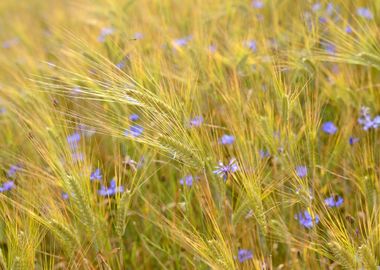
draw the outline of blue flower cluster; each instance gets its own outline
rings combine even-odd
[[[229,145],[234,143],[235,139],[236,138],[232,135],[224,134],[220,139],[220,143],[224,145]]]
[[[79,132],[76,132],[68,136],[67,137],[67,141],[72,152],[72,160],[75,161],[81,161],[85,158],[84,157],[82,153],[78,151],[79,146],[79,142],[81,138],[81,136]]]
[[[124,187],[122,186],[117,186],[116,183],[115,179],[112,179],[109,187],[102,185],[100,190],[98,190],[98,194],[101,196],[112,196],[118,193],[120,193],[124,192]]]
[[[313,227],[315,225],[319,223],[319,216],[317,215],[316,214],[313,218],[312,215],[308,212],[310,211],[305,210],[305,211],[299,213],[295,215],[295,219],[299,221],[300,224],[309,229]]]
[[[324,202],[327,206],[331,208],[336,207],[338,207],[342,205],[344,201],[342,197],[340,196],[331,196],[327,198],[324,201]]]
[[[127,128],[124,132],[124,135],[128,137],[138,137],[142,135],[144,128],[142,126],[135,124],[137,125],[132,125],[128,130]]]
[[[91,173],[90,177],[90,181],[98,181],[102,180],[102,176],[101,172],[99,168],[98,168],[93,172]]]
[[[180,179],[179,181],[180,185],[192,186],[195,179],[194,178],[192,175],[189,175],[185,176],[186,177]]]
[[[363,130],[368,131],[366,130],[372,129],[370,128],[377,129],[380,125],[380,115],[378,115],[372,119],[370,113],[370,109],[367,107],[365,107],[363,106],[360,111],[360,116],[358,119],[358,123],[362,126]]]
[[[112,27],[104,27],[106,28],[102,28],[100,33],[97,39],[98,41],[102,43],[105,42],[107,36],[112,35],[115,31],[116,30]]]
[[[190,127],[197,127],[201,126],[204,120],[202,116],[196,116],[190,120]]]
[[[0,186],[0,192],[8,191],[15,188],[15,185],[14,181],[10,180],[9,180],[5,182]]]
[[[225,165],[221,162],[219,162],[217,168],[216,166],[216,170],[213,171],[213,173],[221,177],[226,181],[229,174],[236,172],[239,168],[235,158],[232,158],[227,165]]]
[[[249,260],[253,258],[253,255],[252,251],[245,249],[239,249],[238,252],[238,259],[240,263],[245,262],[243,261]]]

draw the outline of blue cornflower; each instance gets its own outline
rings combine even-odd
[[[91,181],[97,181],[102,179],[102,176],[101,171],[98,167],[94,172],[91,173],[90,178]]]
[[[342,197],[340,196],[331,196],[329,197],[324,200],[325,204],[329,207],[338,207],[343,204],[344,201]]]
[[[372,121],[373,125],[372,123],[373,128],[375,128],[375,129],[379,127],[380,125],[380,115],[376,116]]]
[[[4,182],[2,186],[0,186],[0,192],[8,191],[15,188],[15,184],[14,181],[10,180],[9,180],[5,182]]]
[[[255,9],[260,9],[264,7],[264,3],[262,1],[258,0],[253,0],[252,3],[252,7],[257,8]]]
[[[213,171],[213,173],[221,177],[226,181],[229,174],[236,172],[239,168],[235,158],[231,158],[233,159],[230,159],[229,164],[225,165],[221,162],[219,162],[217,168],[216,166],[216,170]]]
[[[226,145],[233,144],[235,140],[235,137],[232,135],[224,134],[220,139],[220,143],[224,145]]]
[[[334,44],[330,43],[326,43],[325,45],[324,43],[324,47],[327,53],[331,55],[334,55],[336,52],[336,46]]]
[[[322,16],[321,16],[319,17],[318,18],[319,22],[322,24],[328,23],[327,22],[327,18],[326,18]]]
[[[314,225],[319,223],[319,216],[317,215],[314,216],[314,219],[306,209],[304,212],[301,212],[295,215],[295,219],[299,221],[300,224],[309,229],[313,227]]]
[[[139,32],[136,32],[134,35],[134,39],[139,40],[144,38],[144,37],[143,33]]]
[[[333,122],[329,121],[322,124],[322,130],[326,133],[331,135],[336,133],[338,129]]]
[[[256,41],[252,40],[248,40],[244,42],[244,46],[251,50],[251,51],[256,52],[257,50],[257,46]]]
[[[369,20],[373,19],[373,15],[371,11],[367,8],[363,7],[361,7],[357,9],[357,15],[359,15],[359,16]]]
[[[125,66],[127,62],[126,59],[124,59],[122,60],[116,64],[116,67],[120,69],[123,69]]]
[[[201,126],[204,120],[203,116],[199,115],[201,116],[196,116],[190,120],[190,126],[193,127],[197,127]]]
[[[19,165],[11,165],[7,173],[7,177],[13,178],[15,177],[17,172],[22,169]]]
[[[133,125],[129,128],[131,129],[126,129],[124,133],[125,136],[139,137],[142,133],[144,129],[143,128],[142,126],[138,125]]]
[[[253,254],[250,250],[244,249],[239,249],[238,252],[238,259],[240,263],[241,263],[245,261],[253,258]]]
[[[215,53],[217,49],[217,46],[213,44],[212,44],[208,46],[208,49],[210,53]]]
[[[129,120],[132,121],[137,121],[139,119],[139,115],[137,114],[132,114],[129,116]]]
[[[361,114],[358,120],[358,123],[362,126],[365,131],[371,128],[377,129],[380,125],[380,115],[377,116],[371,120],[371,116],[369,112],[369,108],[363,106],[361,109],[360,114]]]
[[[305,166],[297,166],[296,169],[296,173],[298,177],[302,178],[306,176],[307,176],[308,170],[307,172],[307,167]]]
[[[98,41],[101,42],[105,42],[106,37],[113,34],[115,30],[113,27],[106,27],[101,29],[101,32],[98,37]]]
[[[349,139],[349,144],[352,145],[358,142],[359,140],[359,138],[353,137],[351,136]]]
[[[188,42],[192,40],[192,36],[190,35],[182,38],[181,38],[173,40],[172,43],[174,46],[181,47],[185,46],[189,43]]]
[[[354,33],[353,32],[353,30],[351,26],[349,25],[348,24],[345,28],[345,32],[348,34]]]
[[[3,42],[2,44],[2,48],[7,49],[8,49],[18,44],[19,42],[19,38],[15,37],[15,38],[10,39]]]
[[[67,200],[69,197],[69,196],[66,192],[62,192],[61,195],[63,200]]]
[[[180,179],[179,182],[181,185],[192,186],[193,184],[194,179],[192,175],[189,175],[185,176],[186,177]]]
[[[261,150],[263,149],[259,150],[259,154],[261,158],[265,158],[270,157],[270,155],[269,151],[265,150]]]
[[[67,137],[67,141],[71,149],[76,149],[80,140],[81,136],[80,133],[76,132],[68,136]]]
[[[312,7],[312,11],[315,12],[319,11],[320,10],[322,6],[321,3],[318,2],[318,3],[313,4]]]
[[[110,186],[108,187],[102,185],[100,190],[98,190],[98,194],[101,196],[111,196],[117,194],[115,193],[120,193],[124,192],[124,187],[122,186],[118,186],[117,187],[116,182],[113,178],[110,183]]]
[[[330,15],[332,14],[334,10],[334,7],[333,2],[332,4],[331,2],[327,4],[326,12],[329,16]]]

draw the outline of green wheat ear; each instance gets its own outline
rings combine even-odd
[[[49,222],[49,228],[54,235],[62,242],[64,250],[66,250],[67,254],[71,256],[79,246],[79,241],[75,234],[68,228],[61,223],[63,222],[58,222],[57,220],[53,219]]]
[[[2,249],[0,249],[0,269],[3,270],[9,269],[7,267],[6,261],[4,257],[4,255]]]
[[[202,167],[203,162],[201,158],[194,151],[184,144],[168,136],[163,135],[161,134],[158,139],[162,146],[167,149],[167,150],[171,155],[172,153],[173,158],[181,161],[185,163],[186,165],[194,167]]]
[[[362,264],[363,264],[365,269],[375,270],[379,269],[377,267],[376,260],[372,252],[368,246],[364,244],[363,245],[359,247],[359,255],[361,259]]]
[[[350,253],[348,249],[344,247],[342,247],[339,243],[334,241],[335,242],[331,242],[327,245],[329,246],[336,261],[345,269],[349,270],[353,269],[357,269],[357,261],[355,255],[355,254]]]
[[[89,203],[86,199],[85,195],[82,189],[76,180],[72,176],[68,176],[66,177],[65,178],[65,182],[67,186],[73,202],[75,206],[79,212],[79,219],[85,226],[89,233],[90,232],[94,232],[95,229],[93,215],[89,206]]]
[[[115,230],[119,237],[123,236],[125,231],[126,225],[127,211],[128,213],[129,205],[130,193],[126,191],[122,195],[118,203],[117,209],[116,218]]]
[[[24,261],[18,256],[17,255],[14,259],[12,266],[10,269],[13,270],[25,270],[30,269],[30,268],[26,266]]]
[[[380,57],[377,55],[370,53],[366,52],[362,52],[357,55],[359,59],[365,62],[365,64],[373,67],[377,69],[378,70],[380,70]]]

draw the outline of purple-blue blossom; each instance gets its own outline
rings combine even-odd
[[[65,200],[69,199],[69,195],[65,192],[62,192],[61,195],[63,200]]]
[[[102,28],[100,33],[97,39],[98,41],[103,43],[104,42],[105,42],[106,37],[113,34],[115,30],[113,27],[104,27],[106,28]]]
[[[358,120],[358,123],[362,126],[363,130],[367,131],[369,129],[373,128],[375,129],[379,127],[380,125],[380,115],[377,116],[372,119],[371,120],[371,116],[369,112],[369,109],[370,108],[362,106],[360,112],[360,116]]]
[[[208,46],[208,49],[210,53],[215,53],[217,49],[217,46],[213,44],[212,44]]]
[[[236,138],[232,135],[224,134],[220,139],[220,143],[224,145],[229,145],[234,143],[235,139]]]
[[[180,179],[179,182],[182,186],[183,185],[189,186],[189,187],[193,185],[194,177],[192,175],[189,175],[185,176],[186,177]]]
[[[299,213],[295,215],[295,219],[299,221],[298,222],[306,228],[310,229],[311,228],[315,225],[319,223],[319,216],[317,215],[316,214],[313,218],[311,215],[309,212],[310,211],[305,210],[305,211]]]
[[[139,40],[144,38],[144,37],[143,33],[139,32],[136,32],[134,35],[134,39]]]
[[[238,252],[238,259],[240,263],[245,262],[243,261],[249,260],[253,258],[253,255],[252,251],[245,249],[239,249]]]
[[[189,43],[188,42],[192,40],[192,36],[190,35],[182,38],[181,38],[173,40],[172,43],[174,46],[181,47],[185,46]]]
[[[340,196],[331,196],[329,197],[324,200],[324,202],[327,206],[331,208],[334,207],[338,207],[343,204],[344,201],[342,197]]]
[[[139,119],[139,115],[137,114],[132,114],[129,116],[129,120],[132,121],[137,121]]]
[[[333,3],[329,2],[331,3],[328,3],[326,8],[326,12],[329,16],[333,13],[334,9],[334,7]]]
[[[296,173],[298,177],[302,178],[306,176],[307,176],[308,170],[307,172],[307,167],[305,166],[297,166],[296,169]]]
[[[313,12],[316,12],[320,10],[322,6],[321,3],[318,2],[318,3],[313,4],[311,9],[312,9]]]
[[[118,186],[116,185],[116,181],[113,179],[112,179],[109,187],[102,185],[100,190],[98,190],[98,194],[101,196],[112,196],[118,193],[120,193],[124,192],[124,187],[122,186]]]
[[[352,136],[349,138],[349,144],[352,145],[358,142],[359,140],[360,139]]]
[[[321,15],[318,19],[318,21],[322,24],[328,23],[327,22],[327,18],[322,16]]]
[[[373,19],[373,15],[371,11],[370,10],[370,9],[363,7],[359,7],[361,8],[357,8],[357,15],[361,17],[369,20]]]
[[[2,186],[0,186],[0,192],[8,191],[15,188],[15,184],[14,181],[10,180],[9,180],[5,182],[4,182]]]
[[[129,128],[131,129],[126,129],[124,132],[124,134],[125,136],[138,137],[142,134],[144,129],[143,128],[142,126],[138,125],[133,125]]]
[[[252,7],[257,8],[255,9],[260,9],[264,7],[264,5],[263,1],[259,0],[253,0],[252,3]]]
[[[331,135],[336,133],[338,129],[333,122],[329,121],[322,124],[322,130],[326,133]]]
[[[8,171],[7,172],[7,177],[12,178],[13,178],[17,175],[15,174],[22,169],[21,166],[20,166],[16,164],[17,165],[11,165]]]
[[[227,165],[225,165],[221,162],[219,162],[217,168],[216,166],[216,170],[213,171],[213,173],[221,177],[226,181],[229,174],[236,172],[239,168],[235,158],[232,158]]]
[[[324,47],[327,53],[331,55],[334,55],[336,52],[336,46],[334,44],[330,43],[326,43],[325,45],[324,43]]]
[[[257,50],[257,46],[256,41],[252,40],[248,40],[243,43],[245,47],[249,49],[254,52],[258,51]]]
[[[127,62],[126,59],[124,59],[122,60],[116,64],[116,67],[120,69],[123,69],[125,66]]]
[[[203,121],[204,121],[203,116],[196,116],[190,120],[190,126],[193,127],[198,127],[202,125]]]
[[[90,177],[90,181],[98,181],[102,179],[102,176],[101,171],[98,167],[96,170],[91,173]]]
[[[8,49],[18,44],[19,42],[19,38],[16,37],[5,41],[2,43],[2,46],[4,49]]]
[[[354,33],[353,32],[353,30],[351,26],[349,25],[348,24],[345,28],[345,32],[348,34]]]
[[[80,133],[76,132],[68,136],[67,137],[67,141],[71,149],[76,149],[81,138],[81,137]]]
[[[266,158],[270,157],[270,155],[269,151],[261,149],[260,151],[259,149],[259,154],[261,158]]]

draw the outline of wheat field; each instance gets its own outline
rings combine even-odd
[[[279,269],[380,269],[380,0],[111,0],[1,0],[0,8],[0,269]]]

